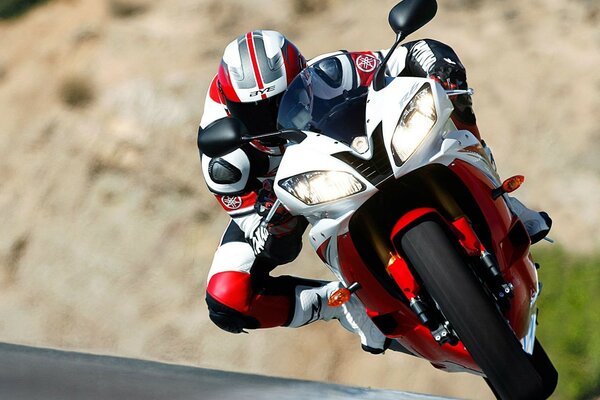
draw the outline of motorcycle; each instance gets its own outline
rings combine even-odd
[[[429,361],[434,367],[450,372],[466,372],[482,376],[499,399],[543,399],[552,395],[559,376],[536,336],[537,299],[541,290],[536,266],[529,252],[530,240],[523,223],[510,211],[507,195],[523,183],[520,175],[502,182],[479,141],[469,131],[457,129],[450,118],[453,108],[450,96],[471,94],[473,90],[445,90],[437,81],[425,78],[385,76],[385,65],[396,48],[406,37],[430,21],[438,10],[435,0],[403,0],[390,11],[388,21],[398,37],[368,86],[337,90],[334,83],[337,67],[332,59],[323,59],[306,68],[290,85],[280,104],[278,121],[281,131],[263,136],[285,138],[289,143],[276,175],[274,189],[278,199],[272,211],[281,203],[291,214],[304,216],[310,224],[309,239],[318,256],[346,286],[330,296],[329,305],[338,306],[357,295],[375,325],[403,351]],[[227,118],[210,125],[198,138],[202,152],[215,158],[253,140],[238,119]]]

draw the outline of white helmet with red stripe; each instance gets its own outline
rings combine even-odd
[[[226,47],[220,66],[218,74],[218,85],[221,96],[231,115],[238,118],[245,123],[250,133],[254,135],[272,132],[276,130],[277,113],[280,99],[290,83],[306,65],[306,61],[294,44],[279,32],[267,30],[257,30],[239,36]],[[255,143],[258,148],[260,143]]]

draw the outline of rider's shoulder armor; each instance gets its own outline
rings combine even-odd
[[[358,86],[369,86],[377,68],[389,51],[389,49],[380,51],[351,51],[341,50],[337,52],[329,53],[318,56],[308,61],[308,65],[313,67],[318,70],[320,75],[334,83],[340,81],[334,86],[343,88],[347,86],[357,87]],[[386,68],[388,73],[393,76],[397,76],[404,69],[407,49],[400,47],[393,54],[388,61]]]
[[[202,156],[202,169],[204,177],[208,187],[213,193],[225,195],[240,194],[247,190],[250,179],[251,164],[248,156],[242,149],[238,149],[230,153],[220,157],[211,158],[205,155]]]
[[[209,189],[213,193],[221,195],[238,195],[250,192],[260,186],[259,179],[265,177],[276,168],[281,157],[272,157],[256,150],[250,146],[245,146],[220,157],[211,158],[202,154],[202,169],[205,180]]]
[[[241,181],[242,177],[242,172],[240,169],[224,158],[220,157],[209,160],[208,168],[208,172],[210,177],[215,183],[220,184],[234,184]]]

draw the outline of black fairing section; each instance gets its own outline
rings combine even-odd
[[[200,152],[212,158],[222,156],[235,150],[241,146],[244,142],[242,138],[248,135],[248,131],[244,124],[238,119],[231,117],[224,117],[213,122],[203,129],[200,127],[198,133],[197,144]]]
[[[373,146],[373,155],[371,159],[365,160],[356,156],[351,152],[347,151],[333,154],[334,157],[346,163],[376,187],[386,180],[394,176],[383,139],[382,122],[375,129],[372,134]]]
[[[397,33],[401,33],[406,36],[414,32],[423,26],[433,18],[437,11],[437,2],[434,0],[403,0],[391,9],[388,17],[388,21],[393,30]]]
[[[386,271],[389,255],[393,248],[389,235],[398,219],[409,211],[421,207],[429,207],[437,209],[445,219],[452,221],[464,215],[468,217],[484,246],[491,249],[491,235],[484,217],[472,196],[464,184],[453,172],[443,165],[431,164],[408,174],[398,180],[389,180],[379,187],[380,191],[372,197],[358,209],[350,220],[349,229],[353,242],[362,259],[381,284],[395,297],[405,300],[398,287]]]

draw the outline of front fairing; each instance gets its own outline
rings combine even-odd
[[[436,82],[428,79],[404,77],[389,79],[387,86],[376,92],[370,87],[366,95],[365,89],[342,77],[338,60],[334,58],[323,60],[304,70],[291,84],[281,103],[278,122],[280,128],[303,129],[307,136],[302,143],[288,146],[276,177],[277,182],[308,171],[343,171],[351,174],[367,188],[360,193],[318,205],[307,205],[283,189],[279,183],[275,185],[275,192],[292,214],[305,216],[313,226],[322,218],[336,218],[358,208],[377,191],[377,187],[390,180],[398,179],[416,169],[433,162],[449,165],[454,159],[461,158],[486,170],[486,174],[493,176],[493,170],[480,155],[464,150],[479,144],[476,138],[467,131],[457,131],[450,119],[453,108],[443,88]],[[391,143],[395,128],[405,107],[423,85],[430,85],[437,112],[437,121],[412,156],[399,167],[393,160]],[[361,153],[352,147],[353,139],[362,135],[368,140],[368,149]],[[347,122],[339,124],[343,119]]]
[[[481,153],[472,150],[482,146],[469,131],[457,131],[450,118],[453,108],[443,88],[434,81],[422,78],[392,78],[386,87],[376,93],[371,87],[367,97],[360,95],[345,102],[347,91],[329,87],[330,82],[326,82],[316,68],[310,67],[295,79],[282,101],[279,122],[282,128],[304,129],[307,137],[301,144],[288,146],[277,176],[277,181],[309,171],[341,171],[350,173],[365,186],[366,190],[358,194],[322,204],[312,205],[304,204],[276,184],[276,193],[292,213],[305,215],[312,223],[321,218],[336,218],[351,209],[356,209],[376,191],[377,187],[389,180],[397,179],[419,168],[432,163],[439,163],[447,166],[457,159],[463,160],[484,171],[495,185],[499,180],[492,167]],[[405,107],[423,85],[430,85],[438,116],[436,122],[409,159],[400,166],[394,161],[392,143],[395,128]],[[368,149],[361,153],[352,147],[352,141],[359,136],[364,136],[368,143]],[[354,124],[353,129],[344,129],[348,125],[332,123],[345,117]],[[363,114],[355,111],[364,99]],[[325,102],[334,109],[327,112]],[[305,128],[313,127],[317,132]],[[321,98],[330,96],[326,101]]]

